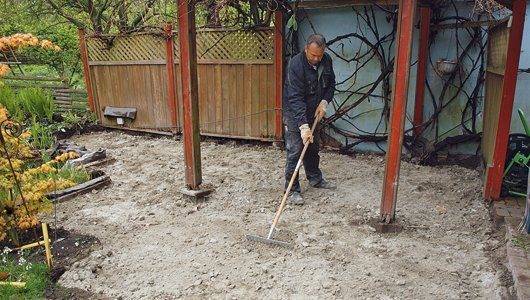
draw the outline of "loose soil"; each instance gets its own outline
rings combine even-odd
[[[430,299],[499,297],[502,293],[502,273],[488,251],[498,248],[500,241],[492,236],[488,210],[481,197],[481,179],[478,171],[453,166],[431,167],[402,163],[397,206],[397,219],[404,229],[401,233],[379,234],[370,225],[371,220],[378,217],[384,165],[384,157],[368,155],[347,156],[326,152],[322,153],[321,166],[326,178],[337,185],[337,190],[328,191],[312,189],[304,178],[302,183],[305,206],[288,207],[282,216],[277,237],[293,244],[292,250],[248,242],[244,234],[265,235],[281,197],[283,185],[284,152],[272,147],[231,143],[220,144],[209,141],[202,143],[203,179],[216,190],[205,201],[193,201],[179,193],[184,181],[182,143],[173,139],[129,135],[117,132],[98,132],[72,137],[73,141],[90,149],[104,148],[117,162],[100,168],[114,180],[112,184],[102,190],[83,195],[58,205],[58,223],[67,230],[96,238],[100,242],[89,254],[70,264],[58,284],[104,298],[144,299],[205,298],[400,298]]]

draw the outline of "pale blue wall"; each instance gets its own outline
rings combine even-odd
[[[329,40],[337,36],[353,32],[358,25],[351,8],[335,8],[333,9],[328,9],[308,10],[308,17],[317,32],[321,33]],[[353,120],[354,125],[358,128],[357,132],[362,133],[363,130],[371,132],[377,127],[383,104],[382,99],[372,98],[370,102],[366,101],[351,111],[349,115],[352,116],[369,111],[373,111]],[[363,70],[355,80],[355,86],[362,86],[374,81],[380,75],[381,71],[379,63],[375,58],[363,68]],[[340,60],[331,53],[334,63],[333,64],[337,82],[343,81],[352,74],[352,71],[355,67],[355,63],[348,63]],[[361,44],[359,40],[353,38],[344,41],[344,48],[338,44],[333,45],[332,49],[338,52],[343,56],[349,58],[353,57]],[[301,50],[305,43],[305,39],[309,34],[313,33],[312,27],[309,25],[309,21],[305,20],[299,24],[299,42]],[[382,35],[391,32],[391,27],[384,18],[385,14],[378,14],[379,28]],[[358,150],[376,150],[373,144],[361,144]],[[343,128],[352,129],[352,126],[341,120],[334,123],[339,127]],[[336,87],[339,89],[344,89],[353,84],[354,78]],[[377,132],[385,132],[387,125],[383,123]],[[381,84],[374,92],[374,94],[381,94]],[[335,95],[341,102],[347,95]],[[349,101],[355,101],[358,97],[351,97]]]
[[[512,116],[511,131],[520,133],[524,132],[521,122],[517,113],[517,109],[520,108],[524,111],[528,119],[530,120],[530,73],[522,72],[519,72],[516,88],[516,94],[514,106],[514,110]],[[519,69],[526,69],[530,72],[530,2],[527,5],[525,25],[524,30],[522,44],[521,54],[520,58]]]
[[[309,19],[317,32],[322,33],[328,40],[340,35],[363,30],[362,26],[363,22],[358,23],[351,8],[330,8],[324,9],[306,10]],[[459,126],[466,99],[461,96],[446,108],[439,118],[439,133],[447,133],[439,137],[439,141],[446,137],[463,133],[463,128]],[[372,132],[377,127],[383,103],[381,99],[372,98],[370,102],[366,101],[351,111],[350,117],[364,112],[373,111],[351,121],[361,130]],[[457,56],[455,30],[440,31],[430,49],[430,56],[433,63],[438,59],[443,58],[453,59]],[[530,73],[520,73],[518,81],[515,107],[525,109],[530,117]],[[361,86],[375,80],[380,73],[379,63],[375,59],[363,69],[362,74],[356,79],[355,86]],[[410,128],[413,112],[416,76],[416,65],[411,68],[406,128]],[[530,19],[526,22],[520,68],[530,68]],[[342,61],[332,55],[334,59],[334,67],[338,82],[343,80],[352,73],[355,64]],[[337,44],[333,45],[333,50],[340,52],[344,56],[353,57],[358,48],[360,43],[358,39],[348,39],[343,46]],[[427,74],[433,93],[438,96],[443,85],[442,80],[435,74],[431,65],[429,65]],[[300,49],[305,43],[305,39],[313,30],[308,21],[304,19],[299,25],[299,41]],[[385,19],[386,14],[376,9],[379,29],[382,35],[391,31],[391,24]],[[467,144],[449,150],[454,153],[475,153],[478,144]],[[424,118],[428,119],[434,110],[430,96],[426,90],[424,113]],[[472,5],[461,2],[457,4],[459,16],[470,17]],[[463,86],[466,92],[471,93],[477,80],[478,70],[472,72],[469,81]],[[369,143],[363,143],[355,149],[361,151],[380,151],[376,145]],[[417,61],[418,31],[415,27],[412,61]],[[477,127],[478,132],[482,131],[482,97],[479,105]],[[513,131],[521,131],[519,119],[515,114],[511,124]],[[460,41],[465,44],[469,40],[464,30],[459,30]],[[336,121],[336,126],[353,130],[352,126],[343,121]],[[464,61],[464,72],[470,73],[472,59]],[[474,59],[479,53],[479,48],[475,47],[469,54]],[[425,137],[430,140],[434,140],[434,130],[425,133]],[[385,132],[387,124],[382,124],[377,132]],[[373,93],[381,94],[381,85]],[[455,11],[448,11],[446,15],[455,15]],[[384,149],[386,142],[378,145]],[[349,99],[354,102],[359,96]],[[337,88],[344,88],[349,82]],[[447,97],[451,97],[451,93],[446,93]],[[345,95],[336,95],[340,99]],[[354,131],[363,134],[359,130]]]

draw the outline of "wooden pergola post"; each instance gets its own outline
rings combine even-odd
[[[385,171],[382,196],[380,210],[380,221],[384,224],[388,224],[393,222],[395,218],[395,210],[397,195],[401,154],[404,135],[404,129],[408,89],[410,68],[410,61],[412,46],[412,38],[414,18],[416,7],[416,0],[399,0],[399,9],[396,42],[396,51],[394,69],[393,75],[394,79],[394,83],[392,96],[389,132]]]
[[[431,8],[427,6],[422,6],[419,8],[420,20],[420,30],[417,68],[416,85],[415,101],[413,123],[413,132],[415,137],[419,137],[423,130],[422,126],[423,122],[423,115],[425,92],[426,76],[429,46],[430,26]]]
[[[199,187],[202,182],[200,144],[198,94],[197,62],[196,47],[195,5],[195,0],[178,0],[178,34],[180,49],[180,59],[181,85],[183,108],[183,134],[185,165],[186,188],[190,190],[199,190]]]
[[[502,88],[500,111],[498,117],[498,125],[495,137],[493,153],[492,164],[487,170],[484,191],[484,198],[490,200],[498,199],[500,196],[507,150],[516,86],[524,25],[526,8],[526,0],[514,0],[511,7],[512,11],[511,26],[508,39],[507,52],[504,76]]]
[[[275,68],[275,129],[275,141],[278,142],[282,140],[283,134],[282,109],[283,87],[283,77],[284,39],[283,35],[284,31],[284,18],[283,13],[280,9],[275,12],[274,26],[275,30],[275,39],[274,43],[275,47],[275,54],[274,58]]]
[[[93,88],[90,73],[89,59],[88,54],[88,50],[86,44],[86,35],[85,30],[80,28],[79,30],[78,28],[79,46],[81,59],[83,66],[83,71],[85,84],[87,92],[87,98],[90,110],[95,113],[96,113],[99,118],[99,113],[96,109],[94,98]]]

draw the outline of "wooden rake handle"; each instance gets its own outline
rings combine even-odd
[[[270,239],[286,204],[286,201],[291,190],[300,168],[303,162],[303,159],[310,143],[309,142],[305,144],[297,163],[296,167],[291,178],[288,186],[283,196],[282,200],[278,209],[276,212],[275,216],[268,234],[267,238]],[[316,126],[320,120],[319,118],[315,118],[311,130],[312,135],[315,130]]]

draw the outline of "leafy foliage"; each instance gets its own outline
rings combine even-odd
[[[50,92],[39,88],[23,88],[16,92],[10,87],[6,85],[0,86],[0,104],[9,111],[11,118],[21,122],[28,120],[32,123],[38,122],[49,123],[52,121],[53,116],[57,109]]]
[[[17,101],[22,107],[23,111],[33,117],[37,121],[46,121],[51,122],[53,115],[56,110],[56,106],[53,100],[51,93],[42,89],[38,88],[27,88],[20,90],[17,94]]]
[[[54,44],[49,40],[43,39],[39,39],[31,34],[25,33],[18,33],[8,36],[0,36],[0,54],[5,57],[8,61],[19,62],[17,53],[24,49],[31,48],[36,48],[41,49],[45,51],[52,50],[56,52],[60,51],[62,49],[60,47]],[[5,76],[11,70],[9,66],[0,62],[0,77]]]
[[[5,142],[5,149],[0,149],[0,240],[4,239],[8,234],[15,243],[18,239],[16,230],[24,230],[38,225],[38,214],[50,208],[50,204],[45,195],[54,191],[71,187],[78,183],[83,182],[89,179],[88,173],[83,169],[78,169],[70,167],[64,167],[64,163],[69,159],[78,158],[77,153],[71,152],[62,154],[49,161],[36,164],[33,162],[38,159],[30,141],[33,132],[27,131],[18,137],[14,137],[2,131]],[[0,123],[8,117],[6,109],[0,106]],[[31,129],[35,131],[35,124],[40,124],[35,122]]]

